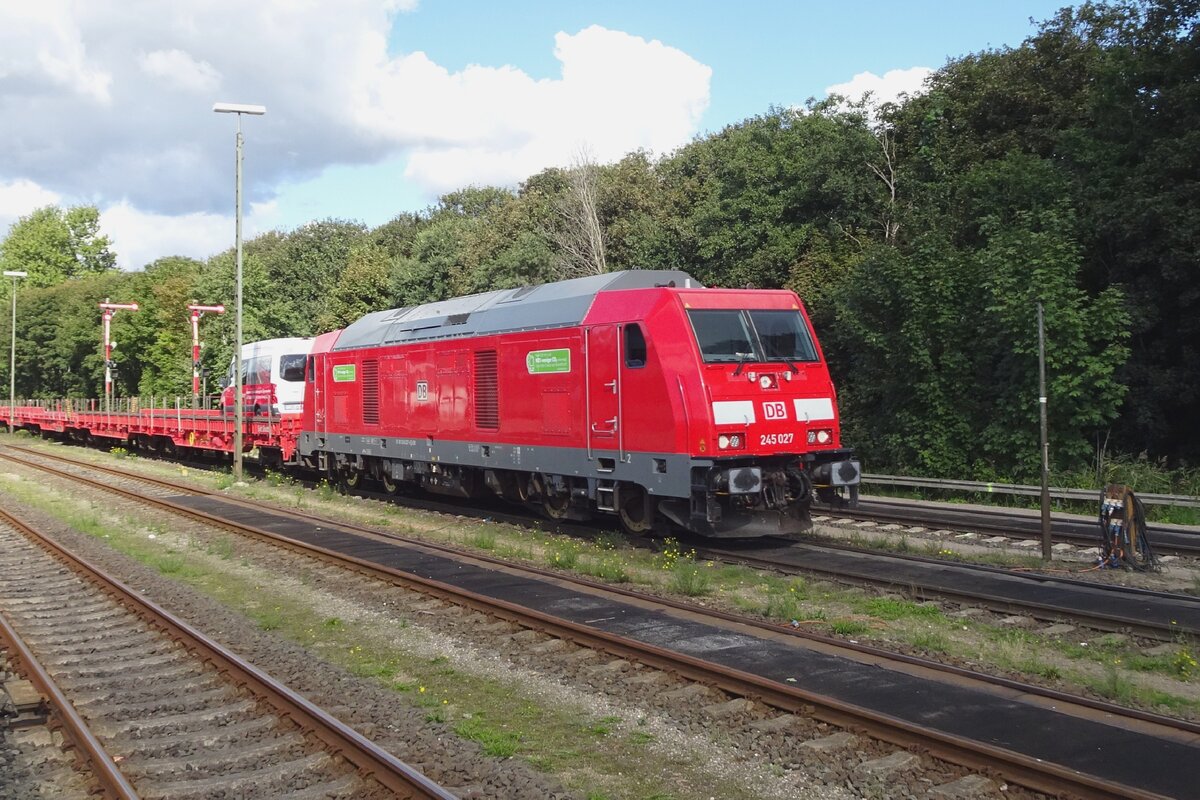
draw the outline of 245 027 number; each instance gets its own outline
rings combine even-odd
[[[760,446],[775,445],[783,445],[792,444],[794,440],[794,433],[773,433],[769,434],[760,434]]]

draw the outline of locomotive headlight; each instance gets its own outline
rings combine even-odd
[[[762,389],[770,389],[775,387],[775,381],[772,375],[764,374],[759,379],[759,384]]]
[[[718,436],[717,444],[719,450],[737,450],[745,448],[745,435],[742,433],[734,433],[732,434],[722,434]]]
[[[816,436],[818,444],[827,444],[832,440],[831,431],[822,429],[818,431]]]

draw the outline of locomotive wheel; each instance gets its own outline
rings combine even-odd
[[[567,518],[570,507],[570,498],[569,494],[557,495],[547,493],[543,498],[542,507],[544,512],[549,518],[557,520],[562,520]]]
[[[630,484],[622,483],[618,490],[618,517],[623,528],[629,533],[637,535],[645,533],[653,528],[654,510],[651,500],[643,487],[637,484]]]
[[[541,474],[533,473],[529,479],[527,496],[535,503],[540,502],[540,507],[543,513],[549,518],[557,520],[567,519],[570,509],[570,491],[561,494],[555,493]]]
[[[352,469],[342,473],[342,481],[347,489],[354,490],[358,488],[362,483],[362,472],[356,469]]]
[[[398,493],[399,489],[399,482],[395,480],[385,473],[381,478],[382,485],[386,493],[390,495],[394,495]]]

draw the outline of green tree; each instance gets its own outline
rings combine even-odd
[[[34,287],[51,286],[68,279],[114,269],[115,259],[109,238],[99,233],[99,212],[95,206],[77,206],[64,211],[56,206],[45,206],[14,222],[0,246],[0,265],[5,271],[16,270],[29,272],[27,285]]]
[[[1053,456],[1055,464],[1072,466],[1086,459],[1092,434],[1112,424],[1125,391],[1116,376],[1127,355],[1127,322],[1120,291],[1113,286],[1093,296],[1079,285],[1084,266],[1076,216],[1061,190],[1067,179],[1052,162],[1014,153],[1003,160],[987,162],[955,181],[949,192],[962,200],[963,217],[950,220],[932,211],[914,221],[919,232],[901,247],[874,246],[838,294],[838,325],[825,339],[843,376],[840,395],[855,440],[884,463],[926,474],[1030,478],[1039,467],[1036,306],[1045,304]]]
[[[133,276],[137,284],[135,291],[142,308],[128,320],[129,346],[125,348],[127,354],[136,354],[142,364],[137,390],[142,397],[153,396],[163,398],[184,397],[186,403],[190,402],[192,363],[190,313],[185,306],[193,302],[212,304],[196,296],[196,287],[204,267],[204,263],[190,258],[175,256],[157,260]],[[201,325],[201,340],[205,339],[213,316],[206,316]]]
[[[202,334],[205,344],[201,357],[203,367],[212,377],[224,376],[234,353],[236,338],[236,271],[235,252],[229,250],[210,258],[195,280],[191,294],[202,303],[226,305],[226,314],[205,317]],[[300,335],[293,326],[296,309],[281,302],[281,293],[265,266],[262,249],[246,246],[243,258],[243,295],[242,310],[243,344],[267,339]],[[272,233],[257,244],[268,251],[280,245],[281,237]]]
[[[360,223],[329,219],[310,223],[284,235],[272,234],[267,237],[255,254],[268,280],[263,286],[271,292],[269,318],[264,318],[268,328],[279,332],[272,335],[310,336],[316,333],[316,320],[327,311],[331,295],[349,261],[352,250],[365,237],[367,229]]]
[[[349,262],[332,294],[326,310],[318,319],[317,326],[319,333],[343,327],[369,313],[389,308],[391,303],[390,262],[383,248],[376,244],[366,243],[358,246],[350,252]]]
[[[1129,318],[1131,355],[1117,375],[1129,388],[1115,427],[1115,440],[1122,449],[1194,461],[1200,458],[1200,420],[1190,411],[1200,404],[1200,245],[1194,234],[1200,221],[1200,65],[1200,1],[1148,0],[1141,2],[1087,3],[1060,11],[1018,48],[988,51],[953,60],[931,78],[931,92],[906,103],[897,118],[901,148],[915,155],[909,167],[922,183],[922,204],[958,223],[958,237],[979,237],[979,212],[963,213],[956,178],[983,164],[1020,153],[1056,162],[1066,178],[1062,191],[1077,218],[1082,262],[1079,285],[1095,296],[1110,286],[1123,286]]]
[[[699,278],[712,285],[733,286],[779,287],[792,278],[819,237],[822,248],[833,245],[849,254],[869,243],[885,194],[868,166],[878,148],[863,112],[842,112],[833,102],[813,105],[807,112],[790,109],[776,109],[687,146],[662,164],[668,196],[676,202],[674,212],[685,220],[661,229],[675,228],[683,265],[690,265]]]
[[[47,287],[22,292],[17,334],[17,392],[19,396],[42,398],[77,397],[99,398],[103,393],[103,356],[101,314],[98,303],[107,297],[117,299],[129,296],[130,273],[109,272],[86,276]],[[133,314],[122,311],[114,320],[112,338],[119,343],[113,355],[118,365],[115,380],[119,392],[126,394],[135,389],[140,375],[140,365],[132,348],[127,352],[125,337]]]

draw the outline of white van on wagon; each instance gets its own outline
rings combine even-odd
[[[304,393],[304,373],[305,363],[314,339],[293,337],[268,340],[242,345],[242,393],[244,414],[297,414],[302,412]],[[235,405],[234,371],[235,359],[231,358],[226,380],[227,384],[222,394],[221,406],[223,413],[233,413]]]

